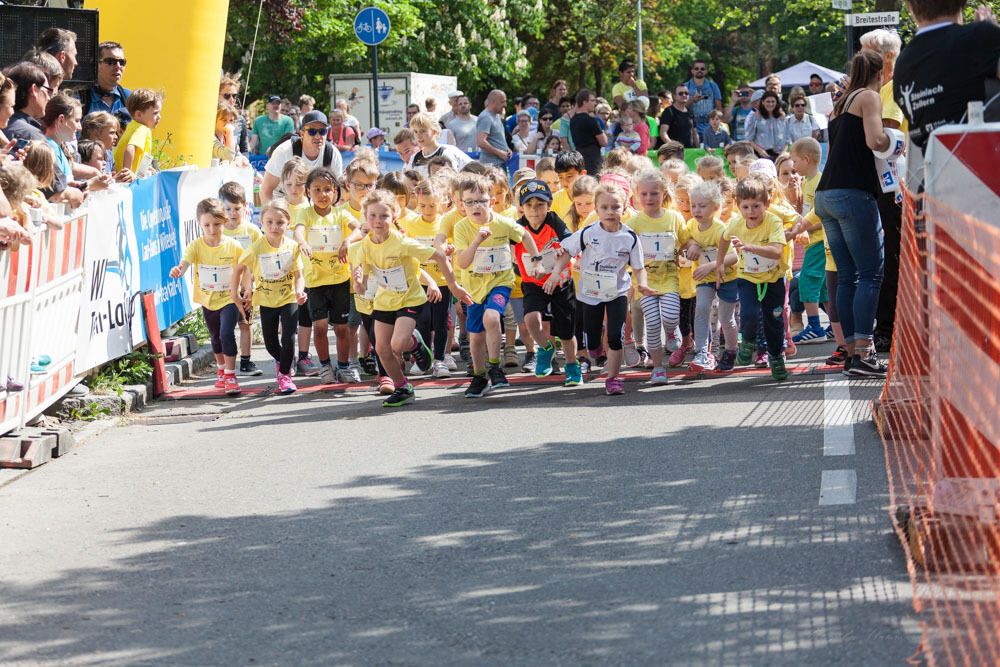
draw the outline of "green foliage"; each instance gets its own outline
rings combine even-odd
[[[139,385],[144,384],[152,377],[153,371],[152,362],[161,356],[143,348],[134,350],[122,357],[111,362],[104,366],[98,375],[89,382],[90,389],[96,393],[116,393],[120,396],[125,385]]]
[[[210,335],[205,322],[202,310],[198,308],[187,315],[179,322],[176,328],[176,334],[180,335],[191,334],[195,336],[199,343],[204,343],[210,339]]]
[[[80,421],[92,421],[102,416],[108,416],[112,413],[108,407],[99,408],[97,402],[92,402],[85,407],[71,409],[70,414],[70,419]]]
[[[153,145],[151,153],[154,160],[154,165],[158,170],[162,170],[193,163],[194,159],[192,155],[175,155],[172,143],[172,133],[167,133],[163,140],[153,137]]]

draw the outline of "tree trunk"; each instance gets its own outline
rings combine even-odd
[[[901,11],[902,7],[902,0],[876,0],[874,10],[876,12]]]
[[[603,80],[603,67],[599,64],[594,67],[595,87],[595,96],[599,97],[602,96]]]

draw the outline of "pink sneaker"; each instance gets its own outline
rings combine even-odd
[[[688,345],[681,345],[669,356],[668,362],[671,367],[678,367],[683,363],[687,354],[692,348]]]
[[[757,351],[755,358],[755,367],[761,369],[768,368],[768,354],[765,349],[765,351]]]
[[[625,394],[623,381],[619,378],[608,378],[605,383],[607,395],[621,395]]]
[[[279,393],[284,394],[289,394],[296,391],[297,387],[291,379],[290,375],[286,374],[279,374],[277,378]]]

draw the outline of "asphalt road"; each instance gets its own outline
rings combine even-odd
[[[0,489],[0,663],[335,664],[900,664],[917,649],[920,634],[902,553],[890,527],[883,451],[866,410],[879,387],[812,372],[778,385],[757,373],[677,382],[663,389],[627,381],[626,397],[606,397],[599,381],[574,389],[527,382],[475,401],[461,398],[461,387],[418,387],[416,404],[390,412],[368,391],[312,391],[293,395],[163,401],[62,458]],[[818,344],[792,365],[813,363],[830,350]]]

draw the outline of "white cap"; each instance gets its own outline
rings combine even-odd
[[[453,90],[447,94],[447,98],[450,99],[456,98],[464,95],[463,91],[457,90]]]

